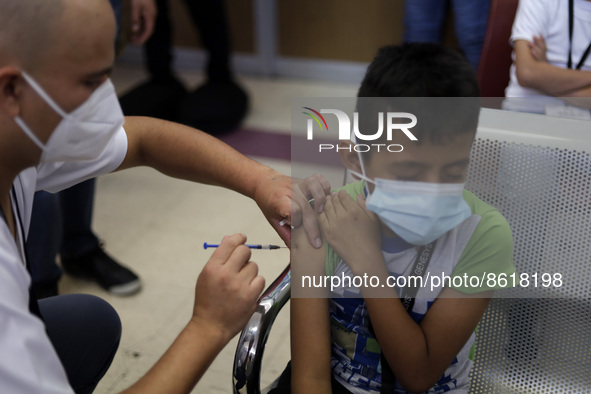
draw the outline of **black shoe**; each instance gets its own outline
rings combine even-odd
[[[65,272],[75,277],[94,281],[110,293],[121,296],[131,295],[139,291],[141,287],[141,282],[137,275],[127,268],[121,265],[104,252],[99,245],[95,250],[85,255],[75,258],[61,258],[62,266]]]
[[[248,96],[242,87],[232,80],[227,81],[208,81],[184,97],[180,104],[179,109],[178,122],[201,130],[215,136],[230,132],[237,129],[248,112]]]
[[[178,117],[178,108],[186,94],[188,93],[182,82],[172,76],[162,78],[154,78],[138,85],[120,97],[120,104],[124,114],[127,116],[147,116],[172,121],[177,121]]]

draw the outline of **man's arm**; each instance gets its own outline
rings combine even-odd
[[[516,74],[519,84],[524,87],[538,90],[548,95],[558,97],[575,96],[588,93],[591,86],[591,72],[578,70],[560,68],[552,65],[544,61],[539,61],[535,59],[531,49],[530,42],[525,40],[516,40],[514,44],[516,70]]]
[[[279,226],[280,221],[289,216],[291,208],[291,179],[266,166],[246,157],[221,141],[201,131],[182,125],[157,119],[141,117],[127,117],[124,127],[128,137],[128,150],[125,158],[118,170],[136,166],[150,166],[167,175],[182,179],[229,188],[255,200],[267,218],[283,239],[288,241],[290,233],[290,226]]]
[[[195,305],[192,318],[171,346],[158,362],[135,384],[124,392],[135,393],[186,393],[192,390],[216,356],[223,348],[244,326],[256,308],[256,302],[264,287],[264,279],[258,275],[258,268],[255,263],[248,261],[251,254],[250,249],[243,245],[247,238],[240,234],[229,237],[225,237],[208,262],[199,276],[196,287]]]
[[[229,188],[251,198],[255,197],[260,186],[265,182],[283,176],[272,169],[246,157],[219,140],[205,133],[189,127],[174,123],[152,118],[140,117],[126,117],[124,128],[128,137],[128,150],[126,156],[118,170],[139,166],[150,166],[169,176],[192,181]],[[288,210],[285,215],[289,214]]]
[[[289,225],[280,226],[279,222],[289,218],[291,226],[297,227],[303,223],[310,243],[316,247],[321,246],[321,235],[315,220],[307,217],[315,215],[307,207],[307,199],[314,198],[319,207],[330,190],[330,185],[322,176],[316,176],[303,180],[294,180],[292,185],[292,179],[264,165],[246,157],[221,141],[201,131],[182,125],[157,119],[142,117],[127,117],[124,127],[128,138],[128,150],[125,158],[118,170],[141,165],[153,167],[163,173],[177,178],[229,188],[255,200],[269,222],[287,244],[291,247],[291,229]],[[299,204],[305,205],[300,209],[303,215],[299,215]],[[297,212],[296,217],[291,217],[291,212]],[[297,200],[296,195],[302,197]]]
[[[328,300],[326,290],[321,288],[303,288],[301,278],[305,275],[324,276],[325,247],[318,249],[312,248],[306,238],[305,231],[301,227],[294,231],[292,247],[292,297],[290,306],[292,373],[291,385],[293,393],[331,393],[331,375],[330,362],[331,356],[329,314]]]

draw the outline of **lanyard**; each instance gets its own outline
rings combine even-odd
[[[569,0],[569,50],[568,59],[567,65],[569,69],[572,69],[572,41],[574,21],[574,0]],[[582,66],[587,58],[591,50],[591,43],[590,43],[583,54],[576,67],[576,70],[580,70]]]
[[[435,247],[436,241],[435,241],[421,247],[413,264],[413,267],[410,275],[424,278],[432,256]],[[388,364],[383,352],[381,352],[381,366],[382,370],[380,394],[393,393],[394,391],[394,385],[395,377],[392,370]],[[417,286],[406,286],[402,291],[400,298],[403,306],[407,313],[411,312],[415,302],[415,298],[419,289]]]
[[[17,249],[20,249],[19,244],[20,243],[24,244],[24,238],[22,230],[22,222],[20,218],[20,214],[16,197],[16,194],[13,187],[10,192],[11,200],[13,204],[16,204],[13,210],[13,214],[15,218],[15,231],[19,232],[18,237],[21,239],[15,239]],[[7,217],[0,205],[0,215],[2,219],[6,222],[8,228],[10,229],[10,225],[9,225]],[[26,260],[23,265],[27,266]]]
[[[435,246],[436,241],[433,242],[421,247],[415,260],[412,268],[411,275],[417,277],[424,277],[430,262]],[[416,295],[419,289],[417,286],[406,286],[402,291],[400,298],[404,308],[409,313],[411,312],[414,305]]]
[[[15,191],[13,186],[11,189],[12,202],[16,205],[13,209],[13,215],[15,214],[17,222],[19,223],[15,223],[17,228],[21,230],[19,236],[20,237],[24,252],[24,257],[25,259],[24,264],[30,276],[30,267],[28,261],[29,260],[27,251],[25,243],[25,236],[23,223],[20,215],[20,211]],[[42,319],[35,293],[34,293],[32,281],[29,290],[29,309],[31,313],[38,317]],[[7,218],[4,212],[0,206],[0,215],[7,225],[9,227]],[[19,246],[17,241],[17,243],[17,249]]]

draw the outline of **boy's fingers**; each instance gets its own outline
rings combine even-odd
[[[327,216],[326,210],[318,216],[318,223],[321,229],[323,229],[325,232],[329,224],[329,220]]]
[[[348,207],[346,204],[348,198],[350,198],[350,197],[346,191],[342,190],[335,195],[335,199],[334,203],[336,212],[344,212],[348,211]]]
[[[358,205],[348,193],[344,192],[343,193],[345,194],[340,194],[340,200],[345,210],[349,212],[354,210],[358,208]]]
[[[335,197],[336,196],[332,195],[327,199],[324,209],[323,213],[327,215],[327,220],[329,220],[334,217],[335,213],[335,208],[334,201]]]
[[[364,210],[367,210],[365,197],[364,196],[363,194],[359,194],[357,197],[357,202],[360,207]]]

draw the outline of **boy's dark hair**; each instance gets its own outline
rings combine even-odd
[[[439,144],[457,135],[476,131],[480,106],[479,99],[479,88],[476,75],[470,63],[458,52],[438,44],[426,43],[406,43],[401,45],[383,47],[369,66],[358,92],[357,110],[359,114],[359,127],[362,132],[372,135],[377,129],[377,112],[409,112],[415,114],[418,120],[416,128],[418,132],[419,144],[422,137]],[[394,97],[399,97],[415,98],[411,100],[387,100]],[[383,99],[362,99],[368,97],[375,98],[379,97]]]
[[[478,97],[480,93],[476,75],[471,65],[462,55],[455,51],[438,44],[426,43],[406,43],[399,46],[387,46],[380,49],[377,55],[368,68],[358,92],[358,97]]]

